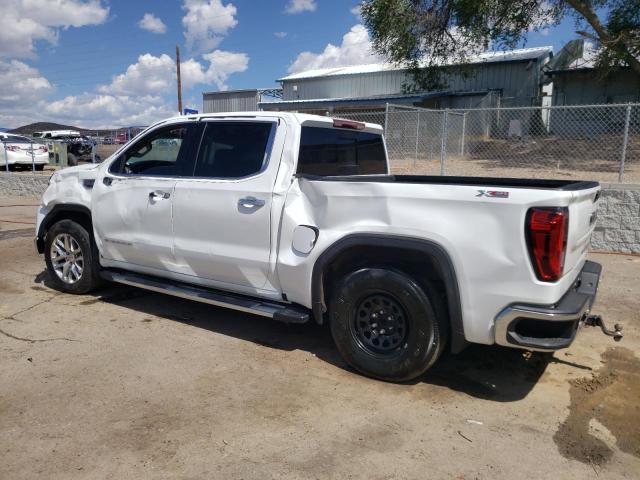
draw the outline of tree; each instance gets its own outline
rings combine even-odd
[[[407,66],[414,78],[408,90],[431,90],[443,87],[441,65],[464,65],[470,55],[485,50],[489,47],[510,49],[524,43],[527,33],[558,24],[565,18],[574,18],[577,35],[595,42],[597,49],[595,66],[602,71],[625,65],[640,74],[640,0],[388,0],[362,0],[361,9],[364,22],[371,35],[374,50],[392,62]]]

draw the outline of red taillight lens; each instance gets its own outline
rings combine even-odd
[[[6,149],[10,151],[17,152],[21,150],[20,147],[13,145],[8,145],[10,146],[6,146]]]
[[[360,122],[342,119],[333,119],[333,126],[337,128],[346,128],[350,129],[361,130],[365,128],[365,124]]]
[[[566,251],[569,213],[567,208],[531,208],[527,214],[526,229],[528,248],[537,278],[542,281],[552,282],[557,280],[562,276]]]
[[[39,147],[39,150],[43,151],[42,152],[42,153],[46,153],[48,152],[48,148],[46,146],[43,146]]]

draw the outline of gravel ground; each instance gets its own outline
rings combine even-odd
[[[611,323],[624,323],[626,337],[619,345],[593,329],[584,329],[570,349],[546,356],[502,348],[474,346],[457,356],[446,355],[423,379],[402,386],[367,379],[351,371],[336,354],[327,330],[311,325],[289,327],[264,319],[121,286],[109,286],[93,295],[71,296],[49,289],[42,259],[33,251],[33,223],[36,201],[23,198],[0,198],[0,395],[0,479],[283,478],[360,478],[365,479],[418,478],[551,478],[555,479],[638,478],[640,467],[640,362],[635,353],[640,345],[640,257],[595,254],[591,257],[605,266],[596,308]]]

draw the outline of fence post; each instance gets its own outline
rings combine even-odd
[[[91,152],[92,160],[92,164],[94,164],[96,163],[95,158],[95,152],[96,146],[95,141],[92,140],[92,148]]]
[[[9,171],[9,169],[8,156],[6,144],[3,139],[4,154],[5,164],[5,168],[8,173]]]
[[[469,112],[464,112],[463,115],[462,127],[461,140],[461,145],[460,154],[462,158],[464,155],[465,146],[466,126],[466,121],[467,113]]]
[[[624,170],[628,140],[629,127],[630,121],[631,108],[631,104],[629,103],[626,108],[626,114],[624,131],[621,158],[619,173],[619,180],[618,178],[619,183],[623,183]]]
[[[445,172],[446,150],[447,122],[448,124],[448,109],[445,108],[442,121],[441,144],[440,167],[440,175],[443,176]]]
[[[418,158],[419,150],[419,139],[420,117],[420,111],[416,110],[417,117],[416,128],[416,138],[415,149],[414,164],[414,168],[416,167]]]
[[[34,153],[33,144],[31,141],[30,146],[30,150],[32,162],[32,173],[35,173],[35,160]]]
[[[387,103],[385,103],[384,125],[384,128],[383,132],[386,139],[386,137],[388,132],[387,127],[388,123],[389,105],[388,101]]]

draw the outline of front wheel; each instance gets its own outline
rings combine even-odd
[[[87,293],[96,288],[100,283],[99,273],[98,254],[94,243],[89,233],[83,226],[71,220],[61,220],[53,225],[47,233],[45,240],[45,259],[49,275],[55,288],[64,292],[76,294],[82,294]]]
[[[365,268],[347,275],[334,289],[330,304],[331,331],[338,350],[346,361],[354,368],[364,374],[381,380],[398,382],[411,380],[419,376],[435,363],[446,342],[446,330],[443,324],[441,311],[434,296],[427,292],[412,278],[400,272],[376,268]]]

